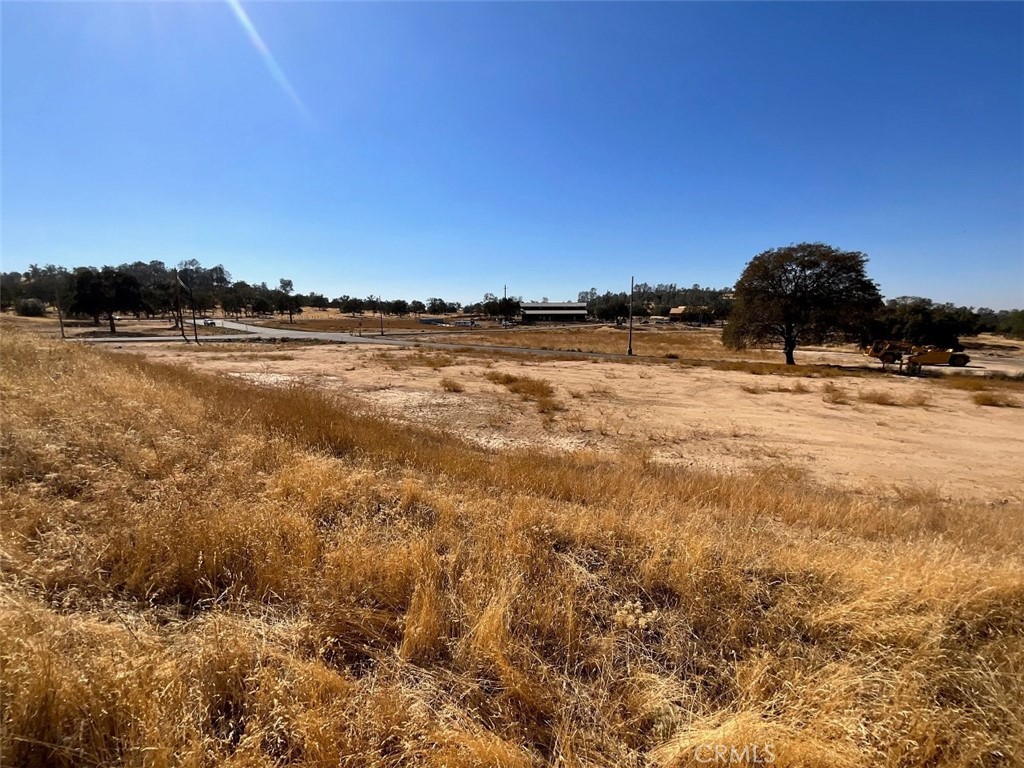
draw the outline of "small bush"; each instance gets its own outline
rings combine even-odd
[[[465,389],[464,385],[460,382],[454,379],[447,377],[443,377],[440,382],[441,389],[447,392],[463,392]]]
[[[837,386],[832,382],[826,382],[822,388],[822,395],[825,402],[832,404],[849,404],[849,399],[845,390]]]
[[[945,381],[946,385],[952,388],[967,391],[978,392],[987,390],[989,387],[983,376],[946,376]]]
[[[1014,397],[1008,394],[997,392],[985,392],[976,392],[972,397],[973,402],[979,406],[1002,407],[1007,407],[1016,408],[1021,407],[1021,403]]]
[[[17,315],[25,317],[44,317],[46,313],[45,305],[39,300],[35,298],[26,298],[18,301],[15,306],[15,310]]]
[[[896,406],[900,404],[890,393],[878,390],[868,390],[858,393],[858,399],[862,402],[886,406]]]
[[[916,407],[923,407],[929,405],[930,399],[926,393],[917,392],[905,398],[902,404],[907,406]]]

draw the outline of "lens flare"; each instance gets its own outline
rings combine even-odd
[[[263,60],[265,65],[273,78],[300,111],[306,119],[312,122],[312,116],[269,50],[239,0],[226,0],[227,4],[234,14],[240,25]]]

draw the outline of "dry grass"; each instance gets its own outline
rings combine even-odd
[[[383,362],[393,370],[406,370],[413,367],[425,367],[435,370],[456,365],[457,361],[450,354],[440,353],[428,353],[417,351],[412,353],[400,352],[376,352],[372,357],[376,360]]]
[[[1018,408],[1022,405],[1017,398],[1004,392],[997,392],[981,391],[972,395],[972,401],[977,405],[981,406]]]
[[[701,745],[770,748],[778,765],[812,768],[1015,765],[1024,757],[1024,567],[1021,510],[948,503],[929,492],[908,492],[896,503],[812,486],[781,467],[752,476],[698,473],[634,458],[510,451],[492,455],[446,434],[384,421],[331,394],[304,388],[269,388],[93,350],[41,343],[10,332],[0,340],[3,403],[0,637],[3,763],[13,765],[268,766],[696,766]]]
[[[625,355],[628,345],[628,330],[624,327],[586,325],[570,328],[521,328],[514,330],[502,330],[463,332],[447,340],[443,334],[437,336],[435,340],[499,346],[510,346],[535,349]],[[639,326],[634,328],[632,349],[637,356],[662,358],[668,360],[698,359],[701,361],[734,359],[737,353],[722,346],[720,329],[683,329],[676,327]],[[756,350],[744,350],[743,357],[757,360],[772,361],[778,358],[779,352]]]
[[[979,392],[991,390],[1000,390],[1020,393],[1024,394],[1024,377],[1013,375],[1001,375],[997,374],[979,375],[947,374],[941,378],[944,385],[951,388],[971,392]]]
[[[440,386],[443,391],[457,393],[465,391],[465,386],[460,381],[447,377],[443,377],[440,382]]]
[[[488,371],[484,376],[491,382],[505,387],[512,393],[520,396],[523,400],[536,403],[538,411],[542,413],[551,413],[561,408],[554,396],[554,387],[547,381],[530,377],[513,375],[513,374]]]
[[[850,404],[849,394],[845,389],[830,381],[824,384],[822,388],[822,395],[823,401],[832,404],[843,405]]]
[[[926,407],[931,400],[925,392],[915,392],[901,398],[887,391],[881,390],[863,390],[858,393],[857,398],[860,402],[878,405],[896,407]]]

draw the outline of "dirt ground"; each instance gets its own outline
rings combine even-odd
[[[579,361],[532,358],[511,359],[478,353],[452,353],[360,345],[208,345],[201,351],[181,345],[125,345],[118,352],[140,354],[271,385],[304,382],[342,392],[393,418],[447,429],[487,449],[514,447],[641,453],[657,461],[719,471],[772,470],[869,494],[919,497],[921,493],[998,504],[1024,504],[1024,407],[985,407],[974,403],[972,391],[950,388],[941,376],[910,378],[873,369],[830,377],[769,375],[660,362]],[[553,403],[525,400],[500,381],[499,374],[541,380],[551,385]],[[979,341],[993,348],[971,349],[972,356],[987,353],[1020,366],[1022,354],[1018,344]],[[1024,388],[1011,381],[1005,394],[1012,404],[1024,405]],[[807,360],[847,354],[828,350],[804,355]]]

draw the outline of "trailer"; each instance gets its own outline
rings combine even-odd
[[[919,373],[923,365],[946,365],[952,367],[965,367],[971,360],[967,354],[951,349],[942,349],[930,345],[918,346],[905,341],[879,340],[863,349],[864,354],[879,359],[884,367],[898,362],[901,372],[905,367],[910,374]]]

